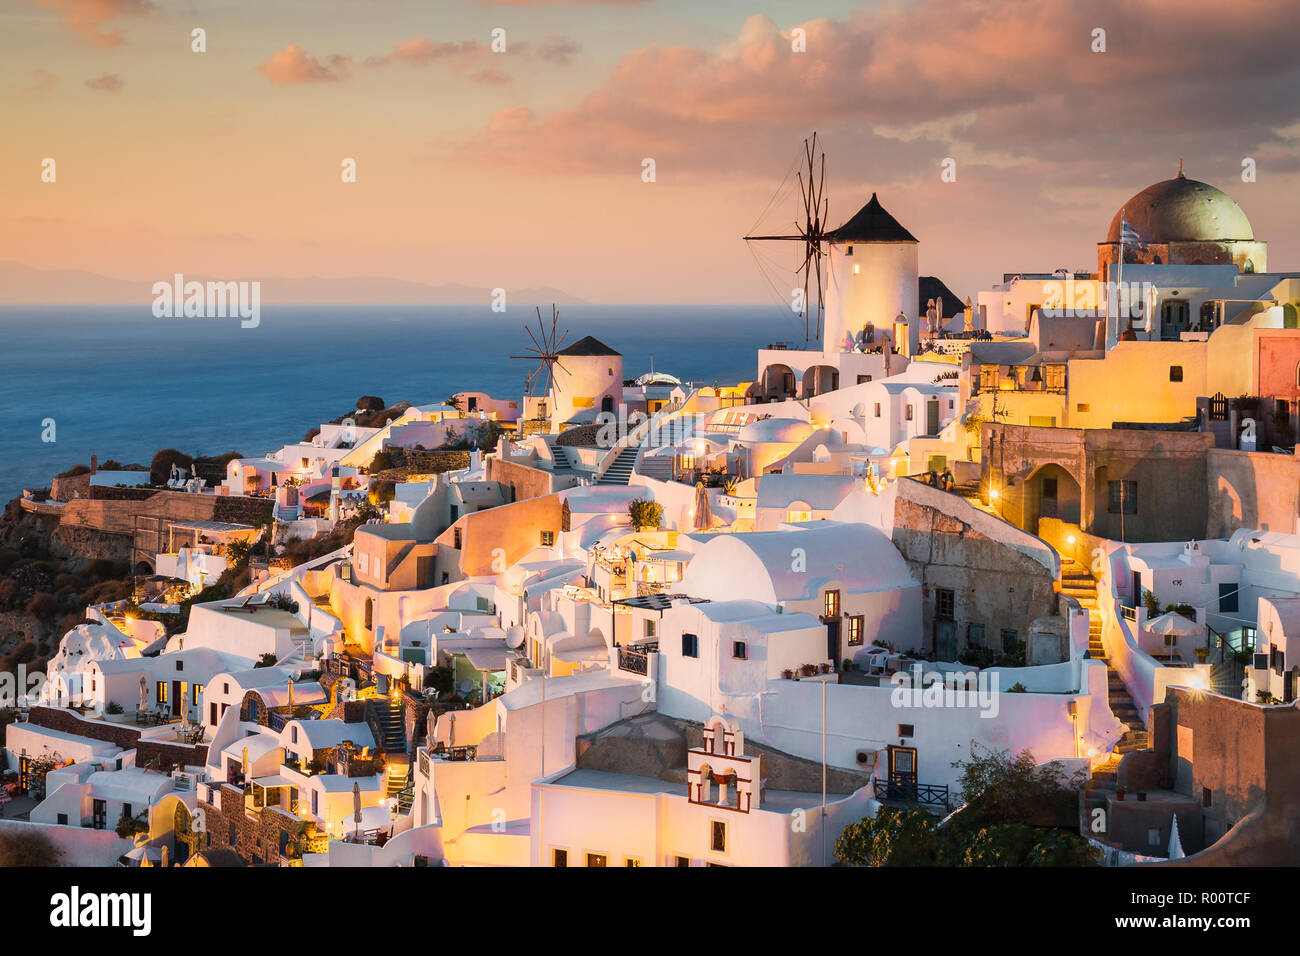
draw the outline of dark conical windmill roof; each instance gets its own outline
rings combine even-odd
[[[916,238],[909,232],[890,214],[879,203],[877,196],[873,191],[870,201],[850,219],[837,229],[827,234],[827,238],[833,242],[917,242]]]
[[[618,356],[622,355],[592,336],[588,335],[569,346],[558,352],[559,355],[582,356]]]

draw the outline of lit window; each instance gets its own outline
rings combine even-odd
[[[861,268],[860,264],[855,263],[853,269],[853,274],[857,275],[861,274]]]
[[[832,589],[825,592],[824,597],[824,617],[837,617],[840,612],[840,591]]]
[[[862,615],[850,616],[848,620],[847,637],[847,641],[850,646],[858,646],[863,644],[863,638],[864,618]]]
[[[540,535],[541,545],[544,547],[551,547],[554,545],[555,535],[553,531],[542,531]]]
[[[588,853],[586,858],[588,867],[607,867],[607,859],[605,855],[601,854]]]
[[[641,860],[636,858],[626,858],[625,863],[625,867],[638,867],[642,866]]]
[[[1169,382],[1183,382],[1183,367],[1179,365],[1171,365],[1169,371]]]

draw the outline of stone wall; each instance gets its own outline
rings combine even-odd
[[[1208,538],[1225,538],[1241,528],[1297,533],[1297,511],[1300,507],[1300,457],[1262,452],[1249,452],[1215,448],[1207,453]]]
[[[142,740],[137,745],[136,766],[150,766],[155,764],[160,770],[181,769],[188,766],[201,767],[205,766],[209,747],[205,744],[191,745],[173,742]]]
[[[410,468],[422,473],[439,474],[444,472],[468,468],[470,463],[470,452],[466,450],[426,450],[391,447],[384,450],[395,468]]]
[[[62,509],[60,527],[84,529],[129,537],[133,535],[137,517],[159,518],[165,524],[169,521],[217,521],[255,525],[270,518],[272,504],[271,499],[209,494],[192,494],[170,491],[156,491],[143,500],[79,499],[67,502]]]
[[[310,826],[309,822],[276,808],[265,808],[251,816],[245,811],[243,791],[225,783],[221,788],[221,809],[211,803],[199,801],[204,810],[210,849],[230,848],[255,865],[260,863],[278,865],[283,861],[295,859],[293,853],[281,853],[281,847],[286,838],[291,842],[306,835]],[[234,838],[232,842],[232,824],[234,829]]]
[[[1055,572],[1039,560],[1011,546],[1008,539],[1024,533],[1007,525],[1005,538],[998,540],[972,526],[976,515],[962,513],[977,510],[959,496],[935,492],[943,497],[934,503],[909,497],[911,492],[933,498],[932,489],[904,479],[895,502],[892,540],[922,587],[923,648],[935,651],[937,589],[952,590],[956,654],[967,648],[970,624],[984,626],[984,646],[996,651],[1003,650],[1002,631],[1015,631],[1019,640],[1027,643],[1034,619],[1056,615],[1059,608]],[[1051,549],[1042,542],[1045,553]]]
[[[84,737],[108,742],[125,750],[136,749],[140,734],[140,729],[128,726],[84,719],[72,711],[41,706],[31,707],[28,721],[34,725]]]
[[[90,498],[90,486],[91,474],[87,473],[69,477],[56,476],[52,479],[51,496],[54,500],[64,502],[80,498]]]
[[[1016,526],[1036,534],[1039,513],[1046,513],[1040,477],[1056,477],[1058,500],[1078,500],[1082,529],[1102,537],[1133,542],[1187,540],[1206,536],[1207,498],[1207,455],[1214,445],[1213,434],[1148,428],[1114,429],[1076,429],[984,423],[981,429],[981,499],[995,502],[1000,515]],[[1109,485],[1113,481],[1136,482],[1136,513],[1110,512]]]

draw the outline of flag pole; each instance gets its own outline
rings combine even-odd
[[[1125,251],[1126,209],[1121,208],[1121,233],[1118,278],[1116,285],[1116,296],[1117,300],[1116,315],[1116,338],[1118,339],[1122,331],[1119,326],[1121,318],[1119,304],[1122,300],[1122,270]]]

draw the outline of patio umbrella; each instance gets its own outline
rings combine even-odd
[[[713,522],[713,516],[705,484],[701,481],[697,483],[693,528],[697,531],[706,531],[711,529]]]
[[[353,790],[353,806],[354,810],[353,817],[357,833],[359,833],[359,828],[362,821],[362,811],[361,796],[359,782],[354,781]]]
[[[244,747],[242,751],[241,771],[245,779],[247,779],[249,772],[249,761],[248,748]]]
[[[1176,635],[1185,636],[1196,635],[1201,632],[1200,625],[1178,613],[1170,611],[1147,622],[1146,629],[1153,633],[1164,635]]]
[[[288,704],[290,715],[291,717],[294,704],[294,699],[293,695],[294,689],[294,683],[293,679],[288,679]]]
[[[147,707],[147,681],[145,677],[141,676],[140,681],[139,710],[144,711]]]
[[[1171,832],[1171,836],[1168,851],[1168,858],[1171,860],[1184,858],[1185,853],[1182,847],[1177,818],[1174,814]]]

